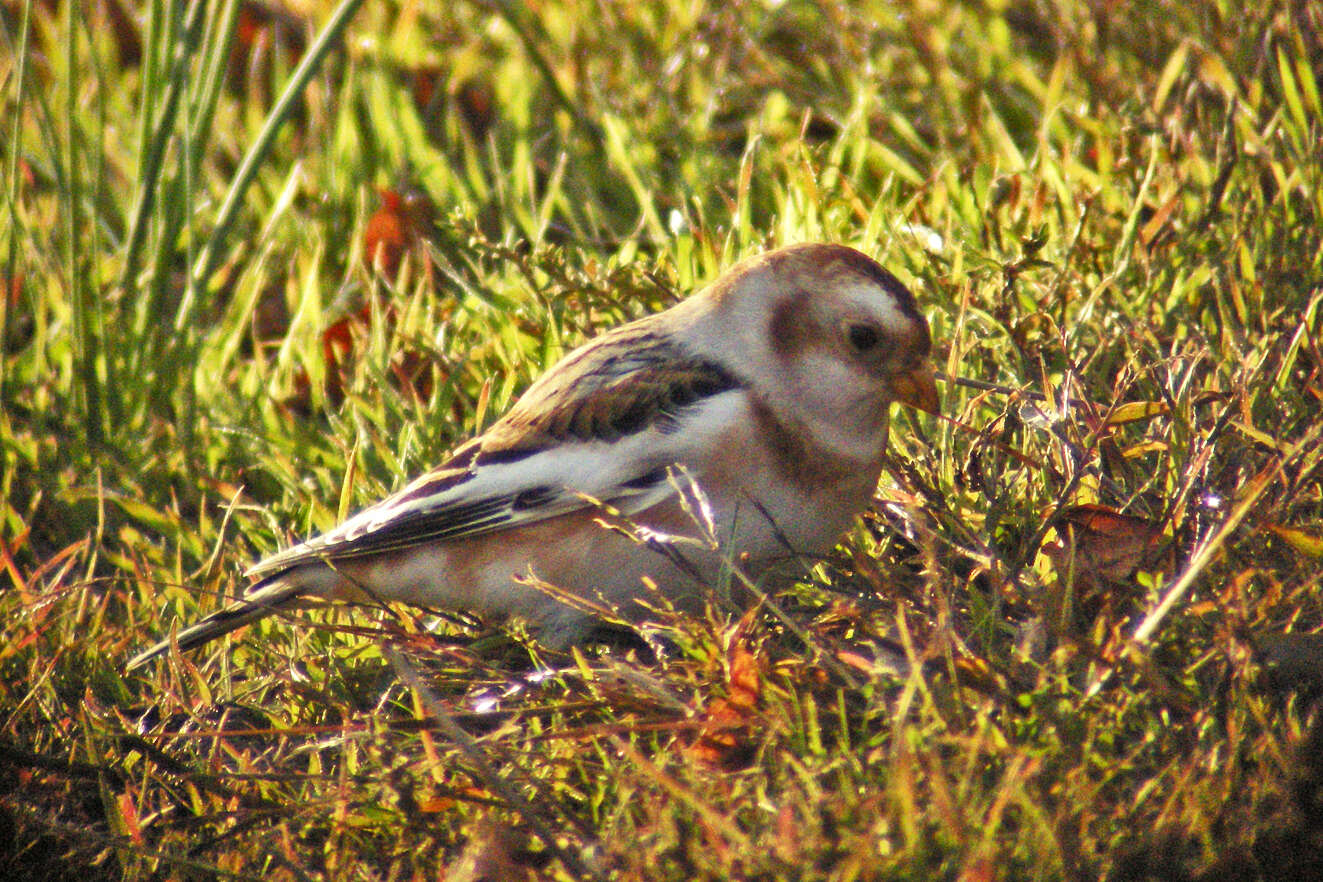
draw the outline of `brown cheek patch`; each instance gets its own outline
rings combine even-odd
[[[809,302],[811,298],[809,293],[801,290],[782,300],[774,308],[769,324],[770,341],[773,350],[779,358],[787,360],[795,357],[813,343],[813,336],[809,320]]]
[[[691,353],[669,336],[656,332],[656,322],[645,321],[608,335],[554,368],[484,435],[480,463],[512,460],[567,441],[613,441],[655,426],[664,431],[672,427],[679,411],[699,400],[739,388],[743,381],[721,365]]]

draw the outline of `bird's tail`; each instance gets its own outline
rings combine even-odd
[[[192,649],[254,621],[264,618],[282,609],[296,604],[309,590],[310,586],[297,580],[286,580],[276,576],[267,584],[257,586],[237,602],[204,618],[181,631],[173,638],[181,651]],[[130,660],[126,670],[131,671],[169,650],[172,640],[168,638],[159,642]]]

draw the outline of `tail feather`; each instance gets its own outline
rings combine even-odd
[[[270,583],[254,589],[240,601],[210,615],[181,631],[173,638],[181,651],[189,650],[294,604],[310,590],[307,584],[275,578]],[[171,638],[159,642],[130,660],[126,670],[131,671],[168,652],[172,643]]]

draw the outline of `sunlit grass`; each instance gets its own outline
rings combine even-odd
[[[345,879],[466,878],[1180,879],[1305,878],[1319,863],[1317,732],[1309,728],[1320,668],[1323,409],[1323,104],[1312,68],[1323,23],[1309,4],[1130,7],[847,4],[467,3],[439,12],[402,4],[330,4],[262,17],[256,4],[145,5],[141,21],[110,0],[80,14],[22,1],[1,6],[0,421],[4,644],[0,648],[0,873],[8,877]],[[805,239],[846,242],[879,258],[919,294],[945,375],[942,418],[896,412],[892,461],[873,512],[799,586],[748,617],[729,609],[672,621],[657,659],[620,647],[554,657],[518,632],[398,610],[319,611],[260,623],[214,646],[126,676],[128,657],[242,589],[245,564],[323,528],[395,488],[491,422],[562,353],[608,327],[668,306],[743,255]],[[425,193],[433,210],[408,221],[396,267],[369,251],[384,191]]]

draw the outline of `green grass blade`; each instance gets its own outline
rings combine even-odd
[[[347,26],[362,4],[363,0],[342,0],[295,70],[276,104],[268,115],[261,131],[245,155],[231,183],[217,216],[212,232],[194,265],[193,276],[196,284],[204,286],[221,261],[224,247],[244,196],[273,145],[277,134],[301,99],[302,92],[327,55],[336,48]]]

